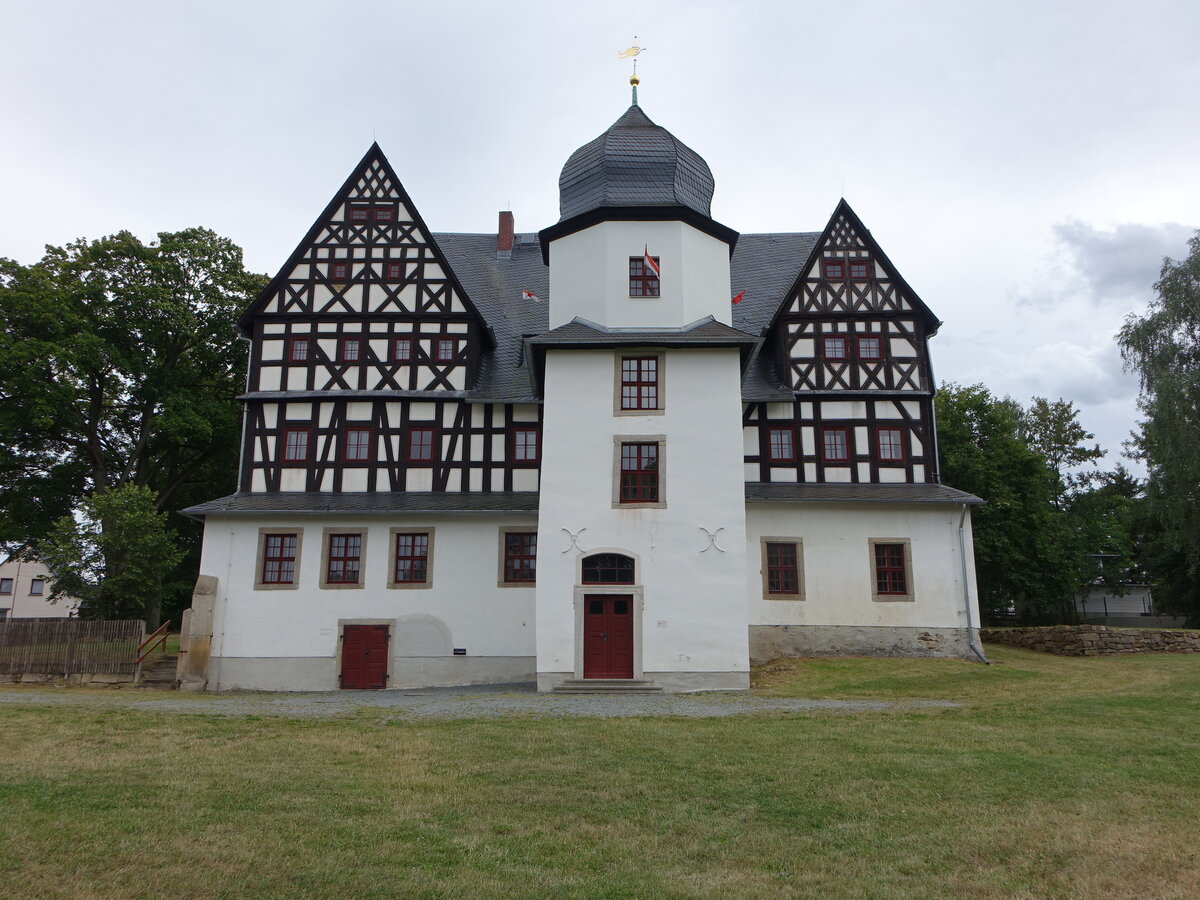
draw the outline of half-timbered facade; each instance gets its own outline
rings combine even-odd
[[[515,234],[511,213],[501,213],[496,234],[432,234],[379,147],[373,145],[239,324],[251,346],[239,491],[187,511],[206,520],[202,576],[188,630],[193,682],[214,688],[329,689],[531,680],[547,691],[615,679],[646,689],[744,689],[751,659],[798,653],[968,654],[977,622],[968,507],[979,500],[939,484],[928,342],[940,325],[843,199],[821,232],[740,235],[711,217],[712,176],[704,159],[648,118],[636,103],[610,129],[572,155],[560,175],[561,220],[537,234]]]

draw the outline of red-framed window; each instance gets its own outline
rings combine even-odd
[[[351,262],[348,260],[334,260],[329,263],[328,271],[330,280],[336,282],[344,282],[350,280],[351,276]]]
[[[287,357],[289,362],[298,363],[303,363],[308,362],[311,358],[311,340],[307,337],[293,337],[290,339]]]
[[[344,362],[359,362],[362,358],[363,339],[358,337],[343,337],[339,343],[339,361]]]
[[[797,545],[793,543],[782,543],[768,542],[766,546],[767,568],[767,586],[769,594],[799,594],[800,590]]]
[[[515,465],[529,465],[536,464],[540,458],[540,429],[536,427],[514,427],[511,433],[511,453],[510,458]]]
[[[659,358],[653,357],[622,357],[621,362],[621,410],[659,410]]]
[[[847,267],[850,280],[857,281],[862,281],[869,280],[873,273],[873,267],[870,259],[864,258],[852,258],[848,260]]]
[[[876,593],[880,595],[904,595],[908,593],[905,557],[905,548],[903,544],[876,543],[874,547],[875,559]]]
[[[376,222],[390,222],[395,220],[396,214],[394,205],[390,204],[375,204],[372,209],[372,220]]]
[[[825,428],[822,433],[822,441],[823,461],[828,462],[846,462],[850,460],[849,428],[833,427],[835,428]]]
[[[326,575],[326,584],[355,584],[359,582],[360,573],[362,538],[361,534],[330,534],[329,539]]]
[[[455,360],[458,354],[458,339],[453,337],[437,337],[433,339],[434,360],[440,362],[449,362]]]
[[[313,441],[310,428],[305,427],[286,427],[283,431],[282,439],[283,447],[282,459],[284,463],[306,463],[310,460]]]
[[[394,203],[388,202],[350,202],[347,207],[346,216],[347,221],[354,223],[381,222],[390,222],[396,220],[396,207]]]
[[[436,431],[433,427],[413,427],[408,430],[406,449],[406,458],[408,462],[423,462],[428,463],[433,461],[435,457]]]
[[[396,534],[393,577],[394,583],[409,584],[419,584],[428,582],[429,533],[424,533]]]
[[[343,445],[343,462],[370,462],[373,456],[373,433],[370,427],[351,427],[344,430]]]
[[[536,579],[536,562],[537,536],[535,532],[507,532],[504,536],[504,583],[533,583]]]
[[[792,426],[773,426],[768,428],[768,460],[775,462],[795,462],[797,458],[796,447],[796,429]]]
[[[877,443],[878,457],[881,462],[902,462],[905,458],[903,441],[904,435],[904,430],[896,427],[878,427],[877,432]]]
[[[822,340],[823,357],[827,360],[846,360],[848,357],[848,339],[844,336],[825,336]]]
[[[655,502],[659,501],[659,445],[655,443],[625,443],[620,446],[621,453],[619,498],[621,503]]]
[[[264,584],[294,584],[297,543],[297,536],[293,534],[265,534],[263,538],[263,567],[260,580]]]
[[[396,261],[385,261],[382,265],[383,278],[387,281],[399,281],[403,279],[404,266],[402,262]]]
[[[824,279],[837,281],[844,280],[846,276],[846,264],[845,260],[838,258],[822,258],[821,263],[821,272]]]
[[[391,343],[391,356],[392,362],[406,363],[412,361],[414,357],[413,349],[414,345],[412,337],[393,337]]]
[[[660,276],[646,264],[644,257],[629,257],[629,296],[634,297],[660,297]],[[659,257],[652,257],[656,266],[661,266],[661,261]]]
[[[857,346],[858,356],[860,360],[881,360],[883,357],[882,338],[877,336],[860,336],[857,340]]]
[[[354,223],[364,223],[370,221],[371,217],[371,205],[368,203],[361,203],[357,204],[349,204],[346,215],[347,220]]]

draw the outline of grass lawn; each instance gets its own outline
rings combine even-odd
[[[0,704],[0,897],[658,897],[1007,898],[1200,897],[1200,656],[1164,655],[1069,659],[991,646],[995,667],[945,660],[790,660],[757,673],[762,693],[813,698],[949,699],[960,707],[879,712],[815,712],[695,720],[675,718],[404,721],[382,708],[342,718],[232,717],[170,714],[109,706]]]

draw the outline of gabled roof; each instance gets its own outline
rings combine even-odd
[[[238,321],[238,326],[245,335],[249,333],[253,320],[279,290],[290,274],[303,259],[306,249],[314,243],[340,206],[351,199],[358,183],[377,166],[415,223],[418,231],[470,313],[477,318],[485,329],[487,324],[446,258],[435,237],[430,231],[377,142],[374,142],[353,170],[278,272]]]
[[[911,304],[915,313],[925,321],[928,336],[934,336],[942,323],[903,278],[846,200],[842,197],[830,218],[825,228],[816,239],[808,257],[796,275],[790,288],[781,298],[767,327],[773,326],[786,309],[786,301],[799,291],[813,263],[819,258],[822,248],[830,236],[840,216],[844,216],[864,243],[874,259],[881,264]]]

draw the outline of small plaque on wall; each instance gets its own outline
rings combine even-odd
[[[453,648],[453,655],[458,656],[464,656],[468,654],[465,648]]]

